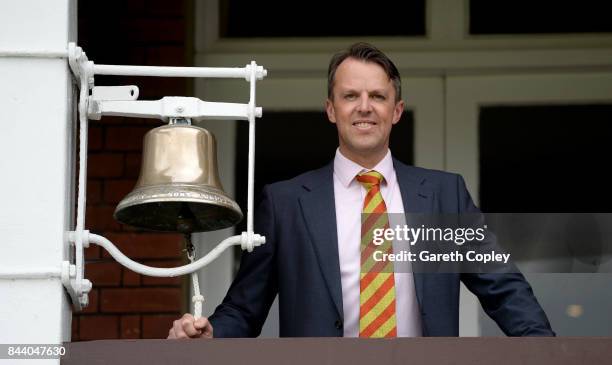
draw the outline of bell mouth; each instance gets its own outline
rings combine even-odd
[[[172,186],[165,185],[143,186],[134,190],[121,201],[114,212],[115,219],[122,223],[135,227],[149,230],[171,232],[180,232],[185,233],[211,231],[231,227],[241,221],[243,217],[240,207],[221,190],[211,186],[173,183]]]

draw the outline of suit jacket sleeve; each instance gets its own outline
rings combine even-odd
[[[484,310],[498,325],[507,336],[554,336],[555,334],[552,330],[546,315],[535,297],[531,287],[522,274],[516,269],[516,273],[486,273],[482,274],[466,273],[461,274],[461,279],[468,289],[477,296]],[[459,199],[459,205],[460,213],[480,213],[479,209],[475,206],[466,188],[463,178],[457,174],[457,192]]]
[[[268,314],[271,305],[278,291],[274,226],[274,205],[271,193],[266,185],[263,190],[263,196],[255,215],[255,232],[266,237],[266,244],[255,248],[252,252],[243,252],[239,270],[223,301],[216,309],[214,313],[209,319],[213,327],[214,337],[255,337],[259,335]]]

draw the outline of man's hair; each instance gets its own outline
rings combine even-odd
[[[393,83],[395,91],[395,102],[401,100],[401,81],[399,71],[392,61],[381,51],[372,45],[367,43],[360,42],[352,45],[347,49],[335,54],[330,61],[328,72],[328,98],[333,101],[333,92],[336,70],[342,62],[348,58],[350,58],[366,62],[371,62],[380,65]]]

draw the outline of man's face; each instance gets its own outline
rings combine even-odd
[[[336,124],[339,136],[340,151],[348,158],[359,163],[370,162],[375,164],[384,157],[388,149],[389,137],[393,124],[398,122],[403,111],[404,105],[403,101],[395,101],[395,90],[392,82],[382,67],[375,63],[365,62],[347,57],[339,66],[336,71],[333,89],[333,100],[326,100],[326,109],[329,120]]]

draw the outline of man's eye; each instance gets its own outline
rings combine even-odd
[[[345,94],[345,99],[348,100],[354,100],[356,97],[356,95],[352,94],[347,94],[346,96]]]
[[[386,100],[385,96],[383,95],[382,95],[377,94],[372,96],[374,100],[382,101]]]

